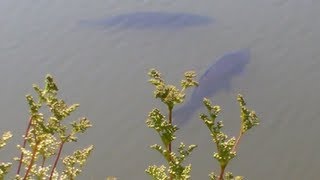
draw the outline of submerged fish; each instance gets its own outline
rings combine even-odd
[[[210,66],[206,71],[200,78],[198,87],[194,88],[190,99],[180,108],[173,112],[173,120],[174,124],[180,125],[190,120],[198,108],[199,109],[202,105],[202,101],[204,97],[212,97],[216,93],[222,90],[231,90],[231,82],[232,78],[240,74],[244,71],[245,66],[249,63],[250,59],[250,53],[249,49],[244,49],[238,51],[232,52],[224,55],[217,60],[217,62]]]
[[[112,16],[105,19],[98,20],[94,21],[82,21],[81,24],[92,26],[103,27],[109,28],[112,27],[127,28],[136,29],[159,28],[182,28],[194,26],[198,26],[211,24],[214,20],[210,17],[188,13],[184,13],[162,12],[150,12],[136,12]]]

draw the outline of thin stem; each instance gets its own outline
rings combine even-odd
[[[169,122],[172,126],[172,108],[168,107],[169,113],[168,117],[169,115]],[[170,142],[168,146],[169,156],[169,160],[172,161],[171,157],[172,147],[172,143]],[[173,176],[170,172],[170,176],[169,179],[172,180],[173,180]]]
[[[31,118],[30,116],[29,121],[25,134],[24,138],[23,145],[22,147],[24,148],[26,147],[27,137],[29,133],[30,127],[31,127],[32,117]],[[17,174],[20,174],[20,172],[22,164],[24,154],[22,150],[21,153],[18,167],[17,172]]]
[[[221,180],[225,179],[223,178],[226,166],[221,166],[221,171],[220,172],[219,179],[217,180]]]
[[[44,167],[45,161],[46,159],[43,155],[42,160],[41,168],[42,167]]]
[[[49,179],[52,180],[52,177],[55,169],[59,160],[62,150],[63,147],[65,143],[65,141],[61,141],[58,153],[54,163],[54,165],[51,171]]]
[[[168,108],[169,112],[169,122],[172,126],[172,108]],[[171,154],[172,150],[172,143],[170,142],[168,148],[168,150]]]
[[[40,145],[40,141],[37,141],[34,148],[33,149],[32,155],[29,166],[28,167],[24,177],[23,180],[26,180],[31,170],[34,163],[34,158],[35,160],[36,153],[38,149],[37,150],[39,143]]]
[[[235,144],[233,147],[231,152],[235,152],[237,147],[238,147],[240,140],[241,139],[243,134],[241,130],[240,131],[240,132]]]

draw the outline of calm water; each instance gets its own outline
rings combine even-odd
[[[42,83],[46,73],[50,73],[55,76],[64,98],[71,103],[76,102],[82,104],[76,116],[88,116],[95,126],[75,145],[82,146],[94,143],[96,148],[80,179],[102,179],[108,175],[116,176],[120,179],[149,179],[143,170],[149,165],[163,162],[158,154],[147,147],[160,141],[154,132],[146,127],[144,123],[151,106],[161,105],[152,98],[152,88],[146,81],[148,68],[155,67],[176,84],[185,70],[194,69],[200,74],[222,54],[249,46],[252,51],[252,59],[244,74],[232,80],[232,91],[219,93],[214,98],[215,102],[223,107],[222,115],[228,133],[236,135],[239,123],[239,112],[235,97],[238,92],[243,93],[247,99],[248,105],[256,110],[262,121],[261,125],[245,137],[240,145],[239,156],[229,167],[236,174],[243,175],[250,179],[317,179],[320,157],[316,153],[320,151],[318,140],[320,123],[319,119],[320,89],[319,81],[320,77],[320,23],[318,17],[320,10],[320,2],[313,0],[273,0],[263,1],[247,0],[229,1],[207,0],[198,1],[184,0],[143,1],[137,0],[117,1],[113,0],[97,1],[74,0],[68,1],[33,1],[1,0],[0,5],[0,82],[1,86],[0,101],[1,122],[0,131],[11,130],[20,136],[24,130],[28,115],[24,94],[32,92],[31,83]],[[214,25],[185,28],[178,30],[137,30],[110,28],[86,28],[79,26],[78,21],[100,19],[111,15],[139,11],[160,11],[193,13],[215,18]],[[190,159],[193,166],[192,175],[193,179],[207,179],[207,174],[217,167],[211,156],[214,149],[208,132],[202,123],[195,119],[180,131],[178,141],[183,141],[188,144],[192,143],[200,145]],[[17,153],[9,150],[0,153],[1,159],[7,159]],[[7,149],[14,148],[21,139],[17,136],[12,140]]]

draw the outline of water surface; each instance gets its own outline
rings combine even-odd
[[[24,98],[25,94],[32,92],[31,83],[42,84],[45,74],[50,73],[55,76],[64,98],[70,103],[76,102],[82,104],[76,116],[88,116],[95,126],[75,145],[82,147],[94,143],[96,148],[80,179],[103,179],[108,175],[116,176],[120,179],[149,179],[143,170],[149,165],[163,162],[157,152],[150,150],[148,146],[160,141],[154,132],[146,127],[144,122],[151,107],[161,105],[152,98],[152,86],[147,83],[147,72],[149,68],[156,67],[173,83],[178,83],[184,71],[192,69],[202,74],[215,59],[228,52],[250,46],[252,57],[243,76],[232,79],[233,88],[230,92],[222,91],[216,94],[213,100],[224,108],[222,114],[227,133],[236,135],[239,124],[239,111],[235,95],[240,92],[245,95],[249,106],[256,110],[262,121],[260,126],[244,137],[239,149],[240,156],[229,166],[235,174],[243,175],[250,179],[317,179],[319,158],[316,154],[320,149],[318,141],[320,123],[318,106],[320,101],[319,91],[320,67],[320,23],[317,18],[320,11],[320,2],[312,0],[280,0],[258,1],[251,0],[225,1],[210,0],[196,1],[142,1],[138,0],[116,1],[112,0],[102,1],[33,1],[1,0],[0,5],[0,58],[1,62],[0,71],[1,94],[0,109],[2,116],[0,131],[11,130],[17,134],[23,134],[28,116],[27,105]],[[145,11],[184,12],[212,17],[216,20],[214,26],[198,26],[175,31],[159,31],[135,29],[92,29],[79,27],[78,22],[85,19],[97,19],[114,15]],[[193,166],[192,175],[193,179],[207,179],[207,174],[218,166],[211,157],[214,147],[211,143],[209,133],[200,120],[194,119],[180,131],[178,141],[183,141],[187,144],[194,143],[200,145],[190,159]],[[15,155],[16,152],[6,150],[0,154],[1,159]],[[16,135],[7,148],[14,148],[21,138]]]

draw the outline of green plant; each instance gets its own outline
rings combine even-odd
[[[254,111],[247,109],[245,101],[242,95],[239,94],[237,100],[239,102],[241,115],[240,114],[241,119],[241,123],[240,130],[239,134],[237,138],[234,137],[230,138],[225,134],[221,131],[223,126],[223,122],[221,121],[216,122],[216,118],[221,110],[219,106],[212,106],[211,100],[204,98],[203,102],[207,110],[208,114],[200,114],[200,120],[201,118],[208,128],[211,134],[213,142],[216,144],[216,148],[218,152],[215,152],[213,156],[220,164],[220,172],[218,176],[213,172],[209,175],[210,179],[215,180],[224,180],[222,179],[231,180],[231,179],[240,180],[244,178],[240,176],[234,177],[231,172],[225,173],[226,168],[229,163],[236,155],[236,150],[243,135],[250,129],[255,126],[259,124],[259,120]]]
[[[151,76],[149,81],[155,86],[154,96],[159,99],[167,106],[168,112],[168,119],[156,108],[151,111],[146,122],[149,128],[155,129],[161,138],[163,146],[157,144],[150,146],[159,152],[166,160],[169,166],[169,169],[163,165],[159,166],[154,165],[149,167],[146,171],[153,179],[158,180],[183,180],[190,179],[191,165],[183,166],[183,161],[189,156],[196,145],[191,145],[187,148],[182,142],[177,150],[178,154],[172,151],[171,144],[174,139],[176,139],[175,133],[178,129],[176,126],[172,125],[172,112],[175,105],[182,103],[185,99],[185,89],[191,87],[198,86],[198,84],[194,79],[196,75],[191,71],[185,73],[185,77],[181,82],[182,90],[177,89],[175,86],[166,84],[161,76],[160,72],[152,68],[147,75]],[[222,121],[215,122],[218,115],[221,110],[219,106],[213,106],[208,98],[204,98],[203,102],[209,114],[200,114],[200,118],[205,124],[209,128],[213,141],[216,145],[217,151],[213,156],[220,164],[220,172],[218,176],[213,172],[208,176],[213,180],[240,180],[244,178],[240,176],[233,176],[231,172],[225,172],[226,168],[232,158],[233,159],[236,155],[236,150],[243,135],[251,128],[259,124],[259,120],[254,111],[247,109],[243,96],[239,94],[237,99],[239,103],[241,114],[241,123],[239,135],[237,139],[234,137],[230,138],[221,131],[223,126]]]
[[[20,157],[13,158],[19,163],[14,179],[18,180],[43,179],[62,179],[74,180],[81,172],[82,165],[84,165],[93,149],[92,145],[80,150],[74,151],[72,155],[61,158],[63,149],[67,143],[77,141],[77,134],[86,132],[87,129],[92,126],[89,120],[85,118],[81,118],[77,121],[73,121],[67,124],[65,120],[76,110],[79,105],[75,104],[69,106],[61,99],[57,97],[58,88],[52,77],[47,74],[43,90],[37,85],[33,86],[38,97],[35,101],[32,95],[27,95],[26,97],[30,110],[30,116],[28,126],[27,126],[22,145],[17,145],[21,153]],[[181,91],[173,85],[166,84],[158,70],[152,69],[148,73],[150,77],[150,83],[155,86],[154,94],[155,98],[159,98],[166,106],[168,111],[168,117],[166,117],[156,108],[149,113],[146,123],[148,127],[154,129],[160,137],[163,145],[153,144],[151,148],[159,152],[167,162],[168,167],[161,165],[160,166],[154,165],[148,167],[146,171],[154,180],[190,180],[191,164],[185,166],[184,161],[197,146],[191,145],[187,147],[181,142],[179,146],[176,150],[172,150],[172,143],[176,138],[175,134],[179,127],[172,124],[172,113],[175,105],[183,103],[185,99],[185,89],[199,85],[194,79],[196,76],[193,71],[185,72],[184,78],[181,82]],[[223,122],[215,120],[221,110],[219,106],[213,106],[209,99],[204,98],[203,103],[207,110],[207,114],[200,114],[200,118],[208,128],[210,132],[217,149],[213,156],[220,163],[220,171],[219,175],[213,172],[208,176],[213,180],[240,180],[244,178],[240,176],[235,176],[230,172],[225,172],[226,168],[229,163],[236,155],[236,150],[243,135],[251,128],[259,124],[259,120],[254,111],[248,109],[242,95],[238,95],[237,101],[239,102],[241,115],[241,122],[240,131],[238,137],[227,138],[229,137],[222,132]],[[0,180],[2,180],[9,172],[12,163],[6,163],[0,162]],[[0,149],[4,147],[8,141],[13,135],[9,132],[5,132],[0,139]],[[62,166],[58,167],[59,160],[62,160]],[[107,179],[117,179],[114,177],[107,177]]]
[[[169,84],[166,84],[161,75],[157,70],[151,69],[149,72],[150,79],[150,83],[154,85],[155,89],[154,94],[155,98],[159,98],[167,107],[168,111],[168,119],[161,113],[159,109],[153,109],[149,114],[148,118],[146,122],[147,126],[156,130],[160,137],[162,141],[163,146],[156,144],[152,145],[151,148],[159,152],[164,157],[167,162],[169,167],[152,165],[148,167],[145,171],[154,179],[163,179],[161,180],[170,179],[190,179],[191,164],[183,167],[183,162],[190,154],[196,147],[196,145],[191,145],[187,147],[181,142],[177,150],[177,153],[173,152],[172,147],[172,141],[176,138],[175,133],[178,129],[176,126],[172,125],[172,112],[175,105],[183,102],[185,98],[185,89],[191,87],[199,85],[194,79],[196,75],[191,71],[185,73],[184,78],[181,82],[182,89],[180,90],[174,86]]]
[[[81,171],[81,167],[83,166],[94,147],[91,145],[81,150],[76,150],[72,155],[66,156],[62,159],[62,167],[58,169],[58,163],[61,158],[63,149],[67,143],[77,141],[77,135],[80,133],[84,133],[88,128],[92,126],[89,120],[85,118],[80,118],[79,120],[69,123],[65,123],[65,121],[77,108],[80,104],[67,105],[64,100],[58,98],[57,96],[58,88],[51,75],[46,75],[45,86],[42,90],[37,84],[33,86],[38,97],[35,101],[32,95],[27,95],[26,97],[30,110],[30,116],[28,125],[24,137],[22,145],[17,145],[21,153],[20,157],[13,158],[18,162],[17,175],[13,178],[17,180],[42,179],[66,179],[73,180]],[[3,178],[3,175],[8,173],[8,169],[11,164],[2,164],[0,173],[0,177]],[[6,134],[0,144],[3,145],[10,135]]]

